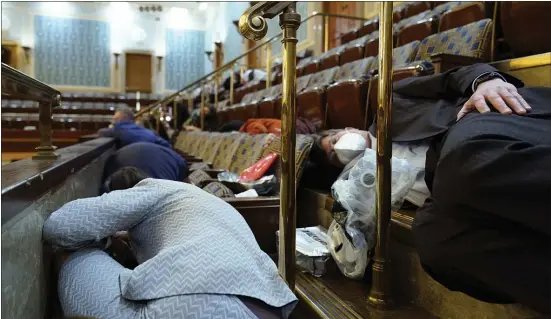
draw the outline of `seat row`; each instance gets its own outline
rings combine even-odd
[[[298,116],[309,120],[319,129],[353,127],[366,129],[371,123],[373,115],[367,111],[367,96],[369,91],[377,91],[368,87],[371,79],[378,67],[378,60],[376,56],[367,56],[357,60],[301,76],[297,80],[296,88]],[[434,71],[439,72],[461,64],[465,58],[468,63],[488,61],[492,24],[492,20],[485,19],[429,36],[421,41],[414,41],[394,49],[393,65],[396,70],[406,68],[427,74]],[[246,94],[240,103],[232,105],[226,100],[219,103],[217,110],[217,117],[220,125],[231,120],[246,120],[252,118],[279,118],[281,113],[281,85],[275,86]],[[448,55],[454,58],[450,60],[437,60],[434,54]]]
[[[239,174],[262,158],[272,153],[280,154],[281,146],[281,138],[265,134],[252,135],[237,132],[227,133],[197,132],[189,132],[181,131],[174,144],[174,148],[185,156],[188,161],[192,163],[190,169],[189,182],[204,189],[216,196],[225,198],[232,197],[243,189],[236,188],[235,184],[217,181],[217,175],[221,172],[225,171]],[[297,135],[296,150],[296,179],[298,184],[313,142],[311,137],[304,135]],[[281,169],[279,159],[271,172],[279,179]]]
[[[62,100],[60,107],[64,109],[75,109],[73,110],[84,109],[109,110],[114,111],[118,107],[127,107],[130,105],[126,103],[111,103],[95,102],[97,103],[89,102],[70,102]],[[3,99],[0,105],[4,108],[39,108],[39,103],[35,101],[21,100],[11,100]]]

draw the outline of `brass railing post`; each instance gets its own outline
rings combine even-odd
[[[323,15],[323,51],[324,53],[328,51],[329,49],[329,16],[325,15],[324,17]]]
[[[155,114],[156,124],[156,132],[159,133],[160,133],[160,121],[161,111],[162,110],[158,109]]]
[[[393,3],[389,1],[380,2],[379,51],[379,83],[378,88],[377,125],[377,173],[376,198],[377,230],[375,251],[373,259],[372,284],[368,299],[368,304],[377,308],[387,308],[392,305],[391,288],[389,242],[389,231],[391,212],[391,158],[392,154],[391,127],[392,88],[393,34],[392,22],[393,16]]]
[[[272,87],[271,86],[271,77],[272,73],[271,66],[271,53],[272,47],[271,49],[271,44],[270,44],[266,46],[266,71],[267,75],[266,82],[266,88]]]
[[[234,90],[235,72],[234,65],[232,65],[230,71],[231,69],[230,80],[230,91],[229,104],[230,106],[234,104]]]
[[[219,81],[219,74],[221,73],[217,73],[215,76],[214,87],[214,107],[217,108],[218,108],[218,99]]]
[[[175,131],[177,131],[179,130],[178,125],[178,112],[179,112],[178,108],[177,99],[175,98],[173,102],[173,127]]]
[[[39,122],[40,142],[40,146],[35,148],[38,153],[31,158],[35,159],[55,159],[59,156],[55,152],[56,148],[53,144],[52,117],[52,112],[53,108],[60,105],[60,95],[57,95],[52,103],[40,103],[39,108]]]
[[[204,119],[205,113],[204,115],[205,99],[205,82],[203,82],[201,88],[201,95],[200,114],[200,126],[201,130],[204,130]]]
[[[296,2],[260,2],[247,10],[241,17],[239,23],[239,31],[247,38],[253,40],[260,40],[267,34],[267,23],[264,18],[269,19],[279,15],[279,22],[283,35],[282,41],[283,45],[283,66],[281,127],[281,178],[280,201],[279,240],[279,270],[282,276],[286,281],[290,289],[294,291],[295,287],[296,257],[295,253],[296,245],[296,191],[295,156],[296,134],[296,57],[297,31],[301,23],[300,16],[296,11]]]
[[[282,147],[281,154],[282,170],[280,194],[281,198],[280,231],[280,251],[279,270],[293,291],[295,287],[296,254],[296,185],[295,162],[296,128],[296,59],[297,30],[300,25],[300,15],[296,13],[296,3],[291,3],[280,16],[280,25],[283,31],[283,68],[281,126],[282,124]]]

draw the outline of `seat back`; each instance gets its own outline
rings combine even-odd
[[[314,57],[307,57],[309,58],[304,58],[302,59],[296,64],[297,74],[299,77],[304,72],[304,68],[308,65],[315,62],[316,61]]]
[[[206,143],[210,136],[209,132],[197,132],[200,133],[193,137],[193,138],[190,144],[190,148],[189,153],[190,155],[200,157],[201,154],[205,148]]]
[[[367,55],[365,53],[366,48],[373,39],[378,38],[379,31],[375,31],[353,41],[348,44],[345,50],[341,55],[341,60],[340,58],[341,65],[354,61],[361,59],[367,56],[373,56],[373,54]]]
[[[340,56],[345,50],[347,46],[346,44],[331,49],[326,52],[320,57],[319,62],[319,70],[326,70],[334,67],[340,65]]]
[[[309,84],[312,77],[312,75],[306,75],[299,77],[296,81],[296,90],[297,94],[304,90]]]
[[[304,90],[307,91],[311,88],[323,88],[328,85],[332,83],[336,74],[339,69],[339,67],[333,67],[333,68],[326,70],[321,71],[312,75],[307,88]]]
[[[474,22],[481,20],[485,18],[485,14],[484,5],[482,2],[476,2],[467,4],[455,7],[448,11],[443,14],[440,18],[439,24],[438,31],[441,32],[448,30]]]
[[[408,4],[402,12],[402,19],[406,19],[414,16],[419,14],[420,13],[431,9],[431,2],[420,1],[418,2],[412,2]]]
[[[243,105],[245,105],[253,102],[257,100],[261,97],[264,92],[264,90],[261,90],[253,92],[247,94],[242,98],[241,103]]]
[[[439,16],[443,15],[446,12],[458,6],[464,5],[466,4],[473,3],[470,1],[448,1],[450,2],[445,2],[436,6],[432,9],[433,13],[437,14]]]
[[[231,159],[231,163],[228,169],[230,171],[239,174],[247,168],[251,166],[259,160],[262,153],[265,147],[265,142],[268,135],[266,134],[254,134],[256,135],[242,134],[244,135]]]
[[[220,169],[229,170],[230,166],[231,166],[233,157],[237,150],[241,142],[247,134],[237,132],[233,132],[226,135],[224,135],[212,162],[212,167],[216,169]]]
[[[486,60],[489,58],[490,46],[490,39],[492,27],[492,20],[488,19],[484,19],[470,24],[429,36],[422,41],[416,56],[415,61],[429,61],[432,54],[443,53],[479,58]]]
[[[301,177],[313,143],[313,138],[307,135],[297,134],[296,136],[295,159],[295,168],[296,184],[298,189],[299,182]],[[281,137],[275,137],[268,146],[264,148],[259,158],[263,158],[271,153],[278,153],[281,157],[281,152],[282,146],[281,141]],[[275,170],[276,178],[280,181],[281,175],[281,159],[279,156],[276,165]]]
[[[202,150],[200,156],[204,163],[211,163],[213,162],[219,148],[224,137],[224,133],[219,133],[213,132],[215,133],[210,133],[205,143],[205,147]]]
[[[351,30],[343,34],[340,38],[340,43],[342,44],[346,44],[356,39],[357,38],[358,30],[359,29],[353,29],[355,30]]]
[[[377,16],[370,19],[363,24],[363,25],[358,31],[357,37],[360,38],[373,32],[378,30],[379,24],[379,17]]]
[[[395,26],[395,32],[397,39],[397,46],[401,46],[406,44],[417,40],[420,41],[433,34],[437,31],[438,14],[437,14],[432,11],[426,11],[418,15],[404,20]]]
[[[373,61],[377,61],[372,57],[369,57],[359,60],[347,63],[340,67],[334,78],[334,82],[344,81],[342,80],[358,79],[366,76],[373,62]]]
[[[416,56],[421,42],[419,41],[414,41],[407,44],[393,49],[393,67],[401,66],[413,62]]]

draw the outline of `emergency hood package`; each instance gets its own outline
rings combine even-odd
[[[377,225],[376,212],[376,152],[371,149],[366,149],[363,155],[353,167],[347,177],[336,181],[332,187],[332,196],[342,209],[338,218],[334,215],[334,219],[329,229],[329,250],[342,273],[349,278],[356,279],[362,278],[369,261],[368,257],[375,245],[376,225]],[[415,182],[417,171],[405,160],[392,157],[391,163],[392,168],[391,181],[391,203],[393,211],[399,209]]]
[[[326,271],[326,263],[330,257],[330,253],[328,247],[328,239],[327,230],[321,226],[315,226],[317,227],[296,228],[296,263],[302,271],[306,271],[317,277],[322,276]],[[276,231],[277,237],[279,240],[279,231]]]

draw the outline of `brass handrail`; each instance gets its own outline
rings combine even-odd
[[[26,99],[39,102],[39,121],[40,145],[36,149],[37,153],[32,159],[56,159],[58,156],[55,152],[56,147],[52,144],[52,108],[59,106],[61,101],[61,93],[48,85],[29,76],[3,63],[2,64],[2,96],[6,96],[11,98]]]
[[[379,69],[378,100],[376,120],[377,131],[376,180],[376,204],[377,226],[376,241],[372,269],[372,283],[367,302],[373,307],[385,309],[392,305],[390,275],[389,238],[391,211],[391,173],[392,139],[391,135],[392,79],[393,44],[393,2],[387,1],[380,3],[379,46]]]
[[[153,111],[157,108],[174,101],[175,98],[181,93],[206,80],[210,77],[220,72],[224,72],[229,69],[232,69],[237,61],[245,57],[249,54],[271,43],[284,34],[281,32],[270,38],[264,42],[254,47],[237,57],[233,59],[217,69],[187,85],[183,88],[163,99],[147,106],[142,109],[135,114],[136,117],[140,116],[148,112]],[[318,12],[314,12],[314,13],[301,21],[300,24],[304,23],[313,18],[319,16],[331,18],[338,18],[367,21],[368,19],[361,17],[343,15]]]
[[[283,67],[282,90],[281,125],[281,174],[280,197],[279,238],[279,256],[278,265],[279,271],[292,291],[295,287],[295,275],[296,220],[296,185],[295,162],[296,130],[296,58],[297,30],[301,24],[300,16],[296,11],[296,2],[259,2],[244,12],[239,21],[239,31],[248,39],[257,41],[266,35],[268,28],[266,20],[279,16],[279,24],[283,32]]]

